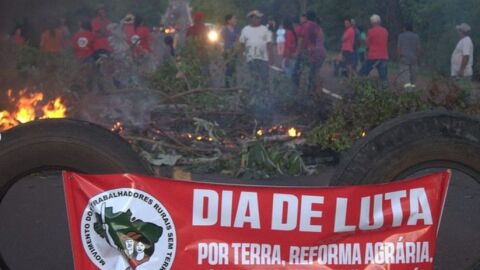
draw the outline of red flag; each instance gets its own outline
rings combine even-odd
[[[65,172],[64,179],[68,216],[75,268],[83,270],[98,269],[229,269],[394,269],[432,269],[436,245],[436,239],[451,172],[440,173],[420,178],[383,184],[350,187],[302,188],[260,187],[211,184],[169,180],[131,174],[115,175],[87,175]]]

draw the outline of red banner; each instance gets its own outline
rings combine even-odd
[[[137,175],[84,175],[64,172],[64,180],[71,239],[76,270],[102,269],[176,269],[180,270],[203,269],[349,269],[422,269],[432,269],[437,234],[450,176],[449,171],[421,178],[384,184],[349,187],[303,188],[260,187],[210,184],[160,179]]]

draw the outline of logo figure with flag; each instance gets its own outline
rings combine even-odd
[[[94,226],[95,232],[109,244],[113,248],[117,249],[128,262],[130,268],[134,270],[140,265],[149,261],[155,251],[155,245],[163,234],[163,228],[155,224],[143,221],[134,217],[130,209],[125,212],[113,212],[113,207],[107,207],[105,202],[102,204],[100,213],[95,213],[96,219]]]

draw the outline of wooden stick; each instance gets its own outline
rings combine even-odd
[[[177,94],[169,97],[170,100],[179,98],[184,96],[198,93],[209,92],[222,92],[233,91],[237,91],[246,90],[242,88],[197,88],[195,89],[194,89]]]

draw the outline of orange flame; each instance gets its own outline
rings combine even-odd
[[[43,114],[44,114],[41,118],[41,119],[54,118],[64,118],[66,115],[66,111],[67,109],[62,102],[62,99],[58,96],[55,100],[51,101],[46,105],[42,108]]]
[[[298,130],[295,128],[293,127],[289,129],[288,132],[288,136],[292,138],[300,137],[302,133]]]
[[[36,116],[36,107],[38,103],[39,102],[43,100],[43,94],[41,93],[32,93],[28,95],[24,95],[21,91],[21,95],[19,99],[16,106],[17,110],[14,114],[16,120],[21,123],[26,123],[35,120]]]
[[[112,132],[119,134],[123,134],[125,130],[125,129],[122,122],[118,121],[116,122],[115,122],[111,129]]]
[[[16,126],[25,123],[38,119],[55,118],[62,118],[66,117],[67,108],[59,97],[49,102],[40,109],[38,107],[39,103],[45,98],[42,92],[34,92],[27,94],[26,90],[19,91],[18,98],[13,95],[13,92],[10,88],[7,92],[7,96],[10,102],[11,103],[15,103],[15,109],[11,112],[4,110],[0,112],[0,131],[2,131]],[[41,116],[37,113],[41,111]]]

